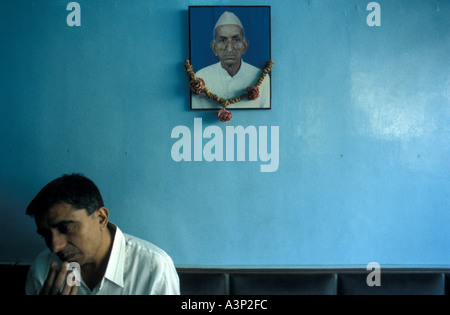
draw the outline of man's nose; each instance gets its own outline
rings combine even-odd
[[[57,232],[53,232],[50,240],[49,241],[48,245],[50,249],[53,253],[57,253],[65,248],[67,243],[66,241],[66,237],[62,234]]]
[[[233,50],[232,43],[232,42],[228,40],[226,43],[226,50],[231,52]]]

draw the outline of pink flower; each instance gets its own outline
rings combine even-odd
[[[232,113],[224,108],[222,108],[218,113],[218,117],[221,122],[226,122],[230,121],[232,117]]]
[[[255,100],[260,96],[260,92],[258,86],[251,86],[246,89],[248,99],[251,100]]]
[[[205,83],[203,79],[199,78],[195,78],[189,82],[190,89],[193,93],[197,94],[201,94],[203,90],[205,87]]]

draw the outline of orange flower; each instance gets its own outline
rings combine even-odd
[[[250,100],[255,100],[260,96],[260,92],[258,87],[256,86],[251,86],[246,89],[247,94],[247,98]]]
[[[218,113],[218,117],[221,122],[226,122],[230,121],[232,117],[232,113],[224,108],[222,108]]]
[[[190,89],[193,93],[197,94],[201,94],[205,87],[205,83],[203,79],[199,78],[195,78],[191,80],[189,84],[190,85]]]

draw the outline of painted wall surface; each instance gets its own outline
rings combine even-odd
[[[367,0],[340,0],[194,1],[178,0],[78,1],[81,8],[81,26],[69,27],[66,22],[68,0],[2,0],[0,4],[0,161],[0,261],[30,262],[45,245],[36,234],[33,220],[25,215],[25,207],[45,184],[64,173],[81,172],[95,181],[101,190],[112,220],[124,231],[153,242],[168,252],[178,266],[288,266],[365,265],[373,261],[387,265],[450,265],[450,245],[450,2],[446,0],[380,0],[381,27],[367,25]],[[187,78],[183,64],[189,55],[188,5],[271,5],[271,56],[275,63],[271,74],[273,109],[236,111],[228,125],[218,121],[213,111],[190,111]],[[217,125],[225,134],[227,126],[279,127],[279,168],[274,172],[260,172],[261,161],[173,161],[171,148],[178,139],[171,138],[173,127],[186,126],[194,133],[194,118],[202,118],[202,129]]]

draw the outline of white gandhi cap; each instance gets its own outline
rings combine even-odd
[[[214,32],[219,26],[226,25],[238,25],[243,30],[244,30],[243,26],[240,20],[239,19],[234,13],[226,11],[220,17],[216,23],[214,28]]]

